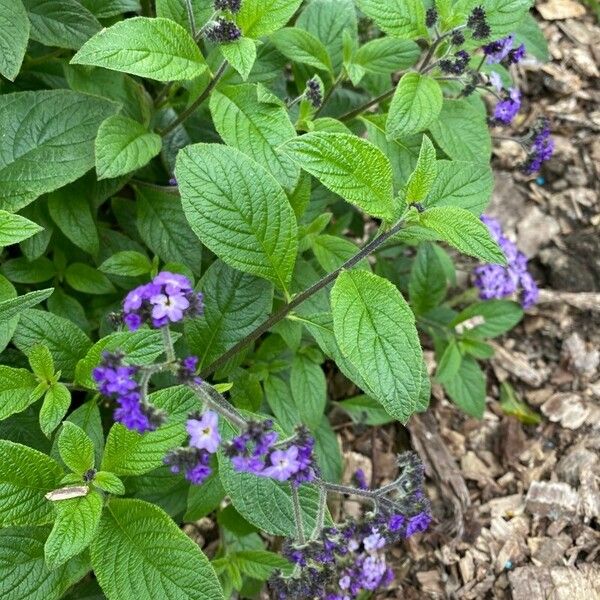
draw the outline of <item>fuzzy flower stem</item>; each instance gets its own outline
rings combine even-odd
[[[195,38],[197,34],[196,29],[195,17],[191,0],[184,0],[185,7],[187,12],[188,19],[190,26],[192,37]]]
[[[404,220],[402,219],[387,231],[376,237],[367,244],[356,254],[339,267],[296,296],[260,325],[252,332],[209,365],[201,372],[201,377],[206,378],[234,356],[242,349],[257,339],[306,300],[335,280],[342,271],[352,267],[368,256],[384,243],[398,233],[404,227]]]
[[[188,107],[174,120],[158,133],[163,137],[165,136],[175,129],[196,111],[196,110],[208,97],[223,75],[228,65],[228,61],[223,61],[215,73],[213,77],[205,89],[195,101]]]
[[[318,484],[319,492],[319,500],[318,511],[316,517],[315,526],[311,536],[311,540],[316,540],[320,535],[324,525],[326,509],[327,509],[327,490],[324,485],[320,483]]]
[[[173,363],[176,359],[172,340],[169,327],[164,325],[161,329],[166,358],[168,363]]]
[[[300,503],[297,486],[290,484],[291,495],[294,513],[294,518],[296,527],[297,537],[298,543],[303,546],[306,542],[303,523]]]
[[[233,424],[242,430],[245,430],[247,426],[247,421],[236,411],[234,407],[209,385],[204,384],[191,384],[190,386],[204,403],[210,408],[216,411]]]

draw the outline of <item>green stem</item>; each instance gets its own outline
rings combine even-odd
[[[349,121],[355,118],[368,109],[391,97],[395,93],[396,87],[394,87],[377,97],[373,99],[353,110],[341,116],[339,120],[343,122]]]
[[[319,500],[318,511],[316,516],[315,527],[311,536],[311,540],[314,540],[318,538],[324,526],[325,516],[327,505],[327,490],[323,485],[319,484]]]
[[[197,395],[209,408],[213,409],[239,428],[244,431],[247,426],[247,421],[236,411],[234,407],[209,385],[204,384],[191,384],[191,387]]]
[[[196,27],[195,18],[194,14],[191,0],[185,0],[184,2],[186,9],[192,35],[193,38],[196,38]]]
[[[321,104],[314,114],[313,118],[317,118],[322,111],[336,89],[343,80],[345,75],[343,67],[342,70],[337,78],[333,82],[331,86],[325,95]]]
[[[336,279],[341,272],[351,268],[369,255],[386,241],[398,233],[404,225],[404,221],[400,220],[391,229],[375,238],[337,269],[328,274],[311,286],[296,296],[261,324],[247,336],[228,350],[202,371],[201,377],[206,378],[223,365],[232,357],[245,347],[257,339],[277,323],[283,319],[295,308]]]
[[[217,84],[223,75],[228,65],[227,61],[224,61],[219,67],[211,80],[205,89],[196,100],[175,119],[162,130],[158,132],[163,138],[165,136],[175,129],[197,110],[197,108],[205,101]]]
[[[306,542],[302,517],[301,509],[297,487],[293,484],[290,484],[291,494],[292,501],[297,535],[297,540],[300,545],[304,545]]]
[[[452,308],[460,304],[465,303],[476,301],[478,298],[479,291],[473,287],[466,290],[452,297],[445,302],[447,306]]]
[[[165,349],[165,353],[168,363],[173,363],[176,359],[174,348],[169,328],[168,325],[161,328],[162,335],[163,339],[163,344]]]

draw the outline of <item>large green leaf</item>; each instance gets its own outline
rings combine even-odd
[[[197,32],[208,20],[213,12],[213,8],[212,3],[204,2],[189,2],[189,0],[156,0],[156,16],[158,17],[170,19],[182,26],[191,34]],[[191,11],[187,9],[190,7]]]
[[[3,352],[10,341],[18,324],[20,308],[16,290],[10,281],[2,275],[0,275],[0,352]]]
[[[220,45],[220,50],[224,57],[228,62],[230,66],[234,68],[240,75],[244,81],[246,81],[255,63],[257,56],[257,49],[255,41],[249,38],[242,37],[230,43]]]
[[[51,532],[45,544],[45,559],[49,568],[54,569],[62,565],[67,561],[81,552],[90,544],[96,535],[100,521],[103,505],[102,495],[94,491],[90,491],[84,496],[55,502],[56,518]]]
[[[486,226],[472,213],[462,208],[450,206],[428,208],[425,212],[420,215],[420,224],[434,231],[444,240],[461,252],[486,262],[497,264],[506,264],[506,259],[498,244],[492,237]]]
[[[422,144],[417,164],[414,171],[411,175],[407,184],[406,191],[406,199],[408,203],[422,202],[426,198],[436,179],[438,171],[435,148],[427,136],[423,136]]]
[[[392,138],[409,135],[422,131],[438,118],[442,108],[443,96],[439,83],[431,77],[413,72],[405,74],[401,79],[393,96],[386,125],[387,134]]]
[[[206,305],[202,316],[186,323],[186,339],[191,351],[198,356],[200,367],[207,365],[249,334],[268,317],[272,306],[273,292],[272,284],[264,280],[231,268],[217,259],[208,269],[202,281],[201,288],[205,297],[211,299]]]
[[[409,281],[409,293],[411,306],[417,315],[422,315],[439,305],[444,299],[446,292],[446,278],[443,266],[432,244],[423,242],[419,247],[411,269]]]
[[[357,4],[362,11],[368,16],[373,19],[380,28],[391,36],[401,38],[415,38],[426,34],[425,19],[425,9],[422,0],[358,0]]]
[[[77,361],[84,356],[91,344],[89,339],[82,330],[71,321],[48,312],[34,309],[28,309],[21,314],[20,321],[13,339],[15,345],[22,351],[26,353],[32,346],[42,343],[48,347],[54,359],[57,370],[61,370],[63,377],[68,379],[73,376]]]
[[[53,570],[46,565],[44,557],[44,543],[49,531],[49,527],[15,527],[0,530],[0,566],[3,600],[58,600],[75,583],[89,571],[89,561],[84,555],[76,557],[63,566]]]
[[[0,319],[4,322],[9,320],[18,315],[27,309],[37,305],[47,299],[53,292],[55,288],[48,288],[46,289],[33,291],[21,296],[0,301]]]
[[[207,559],[196,544],[176,525],[162,509],[147,502],[131,499],[111,499],[104,513],[97,536],[91,547],[91,558],[95,574],[108,600],[137,600],[153,598],[157,595],[175,600],[223,600],[223,594],[215,572]]]
[[[401,40],[389,37],[384,37],[372,40],[360,47],[352,59],[353,64],[357,65],[366,71],[377,74],[388,75],[394,71],[399,70],[406,69],[414,65],[421,53],[417,44],[410,40]]]
[[[80,3],[93,13],[98,19],[107,19],[128,12],[137,12],[141,11],[141,8],[139,0],[80,0]]]
[[[329,189],[373,216],[389,219],[393,218],[392,195],[392,170],[389,160],[378,148],[366,140],[353,135],[337,133],[316,132],[306,134],[287,143],[284,149],[302,168],[314,176]]]
[[[261,92],[264,88],[258,85],[247,84],[232,86],[222,86],[211,94],[210,107],[215,127],[227,145],[235,147],[268,169],[284,188],[293,189],[299,179],[300,169],[293,160],[284,154],[277,151],[278,146],[296,137],[296,132],[289,118],[287,111],[276,97],[272,102],[269,96],[265,97]]]
[[[489,201],[492,193],[494,182],[491,168],[488,164],[457,161],[445,161],[438,161],[438,173],[425,202],[425,206],[443,206],[450,205],[466,209],[478,216],[483,212]]]
[[[229,265],[240,270],[263,277],[285,289],[290,280],[297,253],[297,228],[295,216],[284,191],[267,171],[238,150],[217,144],[196,144],[185,148],[178,154],[176,172],[179,184],[184,212],[193,230],[202,242]]]
[[[182,209],[180,198],[176,193],[159,188],[140,185],[136,187],[137,228],[141,237],[149,248],[165,263],[172,262],[183,264],[190,268],[198,275],[201,271],[202,245],[189,226]]]
[[[77,50],[92,36],[98,32],[102,26],[92,13],[75,0],[22,0],[28,13],[31,24],[31,38],[47,46],[73,49]]]
[[[308,65],[324,71],[332,72],[332,66],[330,58],[324,45],[315,37],[305,30],[293,27],[286,27],[271,35],[270,39],[277,49],[285,56],[292,61]]]
[[[51,502],[45,498],[45,494],[57,488],[63,473],[58,464],[50,457],[38,451],[23,445],[5,440],[0,440],[0,527],[16,525],[39,525],[52,522],[54,516]]]
[[[312,361],[305,354],[297,354],[293,359],[290,380],[290,385],[293,398],[302,422],[314,429],[321,423],[325,409],[327,398],[327,385],[324,373],[320,365]]]
[[[100,123],[117,110],[117,106],[105,100],[66,90],[32,91],[0,95],[0,129],[3,133],[3,151],[0,155],[0,195],[3,209],[16,210],[24,206],[40,195],[58,188],[84,175],[94,164],[93,142]]]
[[[486,381],[485,376],[474,358],[468,356],[463,357],[458,371],[454,377],[448,381],[444,381],[444,388],[451,399],[463,410],[468,414],[476,418],[481,418],[484,414],[486,394]]]
[[[523,309],[518,303],[506,300],[491,300],[487,301],[474,303],[459,313],[450,323],[448,327],[455,327],[464,322],[478,317],[479,324],[469,327],[466,331],[469,336],[486,337],[495,337],[508,331],[518,324],[523,316]]]
[[[160,136],[149,131],[135,120],[119,115],[114,115],[103,122],[99,129],[95,144],[96,168],[99,179],[114,178],[134,171],[144,166],[160,152],[162,144]]]
[[[301,4],[302,0],[243,0],[241,9],[237,16],[236,20],[244,35],[255,39],[271,33],[283,26],[293,15]]]
[[[494,40],[504,35],[514,32],[516,27],[521,23],[528,12],[533,3],[533,0],[459,0],[454,6],[454,12],[459,15],[466,17],[475,6],[482,6],[485,11],[486,20],[490,26]]]
[[[37,386],[37,381],[34,375],[26,369],[9,367],[10,366],[0,365],[0,419],[4,419],[15,413],[23,411],[31,404],[39,398],[31,394]]]
[[[30,26],[27,14],[21,0],[0,0],[0,74],[13,82],[19,72],[27,47],[29,36]]]
[[[376,398],[385,408],[389,414],[405,422],[419,406],[423,382],[422,369],[423,357],[413,313],[397,288],[387,280],[362,270],[343,272],[338,278],[331,292],[334,332],[342,353],[352,364],[369,385]]]
[[[118,423],[112,426],[107,438],[101,470],[111,472],[117,475],[141,475],[149,472],[163,465],[163,460],[167,451],[180,445],[186,437],[185,424],[188,413],[200,409],[200,402],[192,390],[183,386],[173,388],[167,388],[151,394],[149,398],[151,403],[164,410],[168,415],[167,422],[155,431],[143,434],[128,429]]]
[[[86,432],[80,427],[71,421],[67,421],[63,424],[58,441],[58,447],[61,458],[67,467],[76,473],[82,475],[87,471],[94,467],[95,455],[95,448],[92,440]]]
[[[102,31],[89,40],[71,60],[71,64],[83,64],[96,66],[162,81],[194,79],[203,73],[207,67],[204,59],[193,39],[184,28],[169,19],[159,18],[136,17],[121,21]]]
[[[445,99],[438,117],[429,127],[434,140],[449,157],[454,160],[488,164],[491,156],[491,139],[485,115],[472,106],[468,101]]]
[[[26,218],[20,215],[15,214],[0,210],[0,247],[15,244],[29,238],[43,229],[40,226]]]

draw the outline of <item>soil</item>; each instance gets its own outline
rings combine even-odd
[[[523,599],[600,600],[600,185],[600,26],[592,10],[573,0],[552,0],[538,5],[537,14],[550,46],[551,61],[541,67],[534,59],[518,67],[518,81],[526,97],[523,121],[517,126],[526,127],[542,113],[551,119],[557,150],[539,177],[526,177],[515,168],[521,158],[511,141],[497,144],[494,159],[497,187],[488,213],[498,218],[530,259],[533,272],[542,290],[540,302],[510,334],[496,341],[496,356],[489,362],[487,410],[482,421],[469,418],[448,402],[441,388],[434,385],[432,404],[427,412],[412,418],[406,430],[400,426],[381,427],[373,434],[340,427],[347,463],[347,478],[360,465],[379,485],[394,478],[394,452],[409,445],[419,452],[427,467],[427,484],[436,521],[431,531],[392,551],[398,587],[376,598]],[[508,381],[518,397],[542,416],[539,425],[529,425],[503,412],[498,401],[500,384]]]

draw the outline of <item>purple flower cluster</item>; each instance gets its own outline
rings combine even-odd
[[[198,358],[195,356],[189,356],[179,361],[177,373],[177,378],[180,383],[185,384],[194,384],[198,385],[202,384],[202,379],[195,374],[198,366]]]
[[[313,77],[306,82],[306,89],[304,95],[306,99],[310,102],[314,109],[318,109],[321,105],[323,101],[323,95],[322,91],[321,86],[317,78]]]
[[[219,16],[216,20],[210,23],[206,30],[206,37],[210,40],[217,43],[229,43],[235,41],[241,37],[242,33],[238,26],[234,22]]]
[[[139,286],[128,293],[123,302],[123,320],[127,327],[133,331],[139,329],[143,323],[147,323],[157,328],[181,321],[186,317],[192,317],[200,315],[203,310],[202,294],[194,292],[190,280],[182,275],[165,271],[158,274],[150,283]]]
[[[278,600],[314,598],[330,600],[353,600],[362,594],[376,591],[388,586],[393,579],[393,572],[387,563],[384,551],[389,546],[427,529],[431,521],[428,503],[422,491],[423,479],[422,465],[414,455],[405,455],[401,458],[406,469],[398,482],[399,488],[403,495],[399,502],[388,501],[377,513],[370,513],[360,520],[349,520],[337,526],[324,529],[317,538],[300,547],[288,542],[284,545],[284,555],[297,566],[292,577],[285,577],[278,573],[270,580],[270,586]]]
[[[241,5],[241,0],[214,0],[214,10],[226,10],[232,13],[236,13],[240,11]]]
[[[221,440],[218,428],[219,419],[218,414],[207,409],[204,413],[191,416],[187,421],[186,428],[189,438],[187,447],[178,448],[169,452],[163,461],[169,466],[172,473],[177,474],[183,472],[186,479],[195,485],[200,485],[213,473],[210,465],[211,457],[218,450]]]
[[[464,50],[460,50],[454,54],[455,59],[444,59],[440,60],[439,65],[442,72],[450,74],[459,75],[463,74],[469,65],[470,57],[469,53]]]
[[[154,407],[142,401],[140,386],[136,378],[138,367],[127,365],[123,362],[124,355],[119,352],[103,352],[101,364],[92,371],[93,378],[102,394],[117,401],[119,406],[114,413],[114,419],[128,428],[142,433],[156,429],[164,420],[163,414]]]
[[[504,235],[498,221],[484,215],[480,218],[488,228],[493,238],[497,241],[506,257],[507,261],[507,266],[487,264],[476,267],[474,271],[474,284],[480,291],[479,295],[482,300],[503,298],[520,292],[520,300],[523,307],[528,308],[535,304],[538,298],[539,290],[532,276],[527,269],[527,259],[523,253],[518,250],[515,244]]]
[[[239,472],[248,472],[263,477],[269,477],[279,481],[288,481],[296,485],[314,480],[316,476],[316,467],[313,453],[314,445],[314,439],[303,426],[298,428],[292,442],[277,445],[278,435],[273,429],[273,423],[270,419],[262,422],[251,421],[245,431],[231,440],[226,448],[225,452],[231,459],[234,469]]]
[[[496,104],[492,120],[493,123],[510,124],[518,113],[521,107],[521,92],[516,88],[511,88],[508,91],[504,91],[505,98]]]
[[[533,128],[530,137],[531,142],[527,145],[528,155],[523,167],[524,172],[529,175],[540,170],[542,163],[550,159],[554,152],[554,142],[550,135],[549,121],[546,119],[541,119]]]
[[[487,44],[483,46],[483,51],[486,57],[487,64],[502,64],[506,66],[513,64],[517,64],[525,57],[526,51],[524,44],[520,44],[517,48],[513,48],[514,38],[513,34]]]

